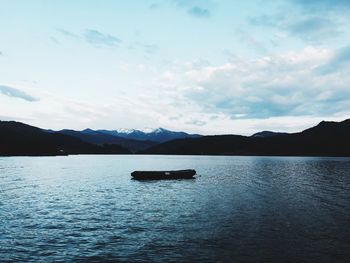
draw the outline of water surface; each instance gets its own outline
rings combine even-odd
[[[0,158],[0,261],[45,262],[59,261],[66,262],[104,261],[123,262],[233,262],[350,262],[350,158],[245,157],[181,156],[82,156],[63,157],[22,157]],[[199,176],[193,180],[149,181],[143,182],[131,180],[130,173],[134,170],[169,169],[181,169],[195,168]]]

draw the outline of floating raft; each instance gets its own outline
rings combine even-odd
[[[192,169],[188,169],[186,170],[182,170],[162,171],[135,171],[131,173],[131,175],[134,179],[141,180],[152,180],[173,179],[191,179],[195,178],[193,177],[196,173],[196,171]]]

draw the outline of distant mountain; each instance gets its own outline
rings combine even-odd
[[[125,138],[119,136],[101,132],[90,129],[86,129],[81,131],[78,131],[65,129],[55,132],[59,134],[64,134],[78,138],[83,141],[86,142],[99,145],[108,144],[115,144],[120,145],[125,148],[132,152],[137,152],[148,148],[158,143],[152,141],[146,140],[137,140]]]
[[[198,138],[179,139],[159,144],[150,148],[143,152],[149,154],[186,154],[225,155],[261,155],[292,156],[350,156],[350,119],[340,122],[322,122],[316,126],[299,133],[285,134],[277,134],[273,136],[262,137],[256,136],[249,137],[245,136],[233,135],[205,136]]]
[[[261,131],[263,132],[259,132],[252,135],[251,137],[262,138],[271,137],[279,135],[287,135],[288,133],[277,132],[267,131]]]
[[[126,148],[133,153],[141,151],[151,147],[159,143],[175,139],[184,138],[193,138],[200,137],[200,135],[196,135],[188,134],[184,132],[176,132],[167,130],[165,129],[160,128],[152,130],[150,129],[141,131],[141,130],[130,129],[108,130],[97,130],[87,129],[80,131],[70,130],[66,129],[58,131],[55,133],[63,134],[75,137],[80,139],[86,142],[100,145],[105,144],[118,144]],[[48,130],[48,132],[53,132],[55,131]]]
[[[316,126],[298,133],[284,134],[286,133],[263,132],[255,136],[225,135],[210,136],[190,135],[186,133],[168,131],[164,129],[159,129],[152,131],[132,131],[127,134],[140,134],[139,140],[118,136],[121,132],[86,129],[82,131],[66,130],[57,131],[45,130],[14,121],[0,121],[0,156],[31,155],[56,155],[79,154],[109,154],[132,153],[156,154],[231,155],[256,155],[297,156],[350,156],[350,119],[340,122],[321,122]],[[163,142],[159,142],[173,137],[180,136],[178,139]],[[143,140],[146,138],[155,138],[159,141]]]
[[[168,130],[161,128],[156,128],[158,129],[150,130],[150,129],[142,131],[140,130],[131,129],[107,130],[98,130],[98,133],[99,132],[128,139],[129,139],[145,141],[150,140],[148,141],[160,142],[164,142],[176,139],[189,138],[197,138],[202,136],[198,134],[190,134],[183,132],[177,132]]]
[[[97,145],[85,142],[77,138],[64,134],[56,133],[52,131],[48,131],[18,122],[10,121],[0,121],[0,156],[31,155],[56,155],[79,154],[110,154],[129,153],[129,151],[122,146],[114,144]]]

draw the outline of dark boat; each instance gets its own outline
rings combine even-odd
[[[134,179],[141,180],[151,180],[172,179],[191,179],[195,178],[193,177],[196,173],[196,171],[192,169],[188,169],[186,170],[182,170],[162,171],[135,171],[131,173],[131,175]]]

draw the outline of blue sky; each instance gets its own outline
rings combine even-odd
[[[74,1],[0,0],[0,119],[20,121],[45,128],[59,129],[64,128],[82,129],[87,127],[99,129],[158,127],[207,134],[219,134],[228,133],[249,134],[262,130],[297,131],[315,124],[322,120],[341,120],[350,117],[350,16],[350,0],[288,0],[282,1],[182,0]]]

